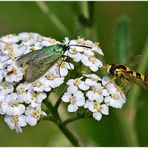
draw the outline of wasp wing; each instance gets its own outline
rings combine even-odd
[[[34,63],[28,65],[26,69],[25,76],[25,80],[29,82],[32,82],[38,79],[47,72],[50,67],[57,61],[57,59],[61,57],[61,55],[62,54],[58,53],[51,52],[50,56],[49,56],[45,58],[39,59],[41,58],[34,60],[37,62],[32,62]]]
[[[128,66],[133,66],[137,64],[141,61],[142,55],[137,55],[135,56],[134,56],[128,59],[128,61],[124,64]]]
[[[126,79],[135,83],[139,86],[145,89],[146,87],[146,86],[142,80],[141,79],[131,75],[128,73],[124,73],[124,76]]]

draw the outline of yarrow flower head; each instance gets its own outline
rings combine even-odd
[[[70,103],[68,106],[68,111],[70,112],[74,112],[78,110],[78,105],[76,106],[75,110],[73,109],[72,111],[71,107],[72,103],[76,105],[76,103],[83,100],[83,104],[79,105],[80,106],[84,108],[90,110],[88,111],[92,112],[92,117],[99,121],[102,117],[102,115],[108,115],[109,113],[109,108],[110,106],[116,108],[121,108],[125,102],[125,96],[123,90],[120,88],[114,83],[112,83],[110,82],[108,77],[103,77],[102,79],[96,75],[94,74],[87,74],[83,76],[84,77],[69,80],[67,83],[68,86],[67,91],[63,96],[62,98],[63,102]],[[86,87],[79,87],[73,86],[73,85],[76,80],[77,83],[78,79],[81,83],[78,83],[79,85],[82,84]],[[81,96],[83,94],[84,97],[77,97],[77,100],[74,96],[78,93],[76,92],[81,92]],[[106,79],[108,80],[106,83]],[[114,91],[110,90],[113,89]],[[87,89],[82,89],[85,88]],[[73,87],[73,91],[72,89]]]
[[[123,90],[114,83],[110,82],[109,78],[101,78],[95,74],[103,65],[101,60],[97,57],[104,55],[100,48],[98,43],[94,43],[89,40],[85,40],[79,37],[78,39],[69,41],[69,39],[65,37],[64,43],[59,42],[52,38],[42,36],[37,33],[21,33],[17,35],[10,34],[0,38],[0,107],[0,114],[4,116],[4,121],[6,122],[10,129],[14,129],[18,132],[22,132],[22,128],[28,125],[35,126],[43,117],[48,116],[49,111],[46,112],[43,107],[48,99],[47,98],[51,92],[59,87],[62,88],[62,97],[60,98],[64,103],[69,104],[67,108],[68,112],[79,112],[80,108],[82,108],[86,111],[87,110],[91,113],[92,117],[99,121],[102,117],[102,115],[109,115],[109,107],[120,108],[122,107],[126,100]],[[51,65],[47,64],[48,69],[46,70],[38,69],[39,68],[34,66],[37,60],[29,56],[28,63],[19,64],[18,59],[24,55],[34,51],[39,51],[56,44],[66,45],[70,48],[54,62],[51,62]],[[40,71],[42,75],[37,79],[33,81],[26,81],[26,73],[28,65],[32,65],[33,69],[34,67]],[[83,72],[83,67],[87,68],[89,72],[94,74],[88,74]],[[38,55],[42,64],[43,59],[42,55]],[[46,60],[51,60],[50,59],[45,56]],[[66,85],[68,90],[65,92]],[[55,48],[53,52],[57,53]],[[54,58],[53,56],[50,58]],[[37,73],[33,73],[34,75]]]

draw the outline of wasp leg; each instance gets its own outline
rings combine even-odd
[[[117,77],[116,76],[112,76],[112,78],[108,81],[110,82],[108,82],[103,86],[107,86],[106,85],[113,82]]]
[[[131,84],[130,81],[128,79],[124,78],[122,79],[124,83],[125,93],[127,95],[128,95],[133,86],[132,82]]]

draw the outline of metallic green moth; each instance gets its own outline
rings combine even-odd
[[[60,44],[56,44],[48,47],[45,47],[39,50],[33,51],[22,56],[18,59],[17,60],[17,61],[19,65],[23,65],[23,64],[27,65],[27,67],[25,73],[25,80],[28,82],[32,82],[38,79],[47,72],[50,67],[62,56],[64,56],[64,53],[71,48],[69,47],[72,46],[76,46],[90,48],[92,47],[89,47],[81,45],[72,45]]]
[[[23,64],[27,65],[27,67],[25,73],[25,80],[28,82],[32,82],[38,79],[47,72],[50,67],[64,54],[66,50],[68,50],[70,46],[66,46],[65,44],[57,44],[47,47],[45,47],[39,50],[33,51],[22,56],[17,60],[18,64],[22,65]]]

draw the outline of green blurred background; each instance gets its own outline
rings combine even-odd
[[[148,75],[148,67],[147,69],[148,61],[148,48],[146,44],[148,32],[148,2],[101,2],[94,2],[47,2],[43,3],[31,2],[0,2],[0,35],[2,36],[8,34],[16,34],[22,32],[36,32],[42,35],[55,38],[61,41],[67,36],[71,38],[75,38],[77,34],[94,41],[100,42],[100,47],[102,48],[105,55],[105,62],[110,63],[125,60],[132,55],[143,54],[142,63],[136,69]],[[81,146],[148,146],[148,91],[138,87],[134,87],[132,92],[128,97],[127,102],[121,110],[117,109],[111,109],[109,115],[103,117],[103,119],[99,122],[89,119],[83,119],[70,124],[71,129],[81,141]],[[41,121],[37,126],[33,127],[29,126],[23,129],[23,134],[16,134],[16,132],[10,130],[4,122],[2,117],[0,117],[0,146],[72,146],[56,125],[48,121]],[[118,50],[118,44],[117,25],[121,18],[125,18],[129,31],[126,38],[131,37],[128,41],[127,49]],[[85,24],[85,28],[81,27]]]

